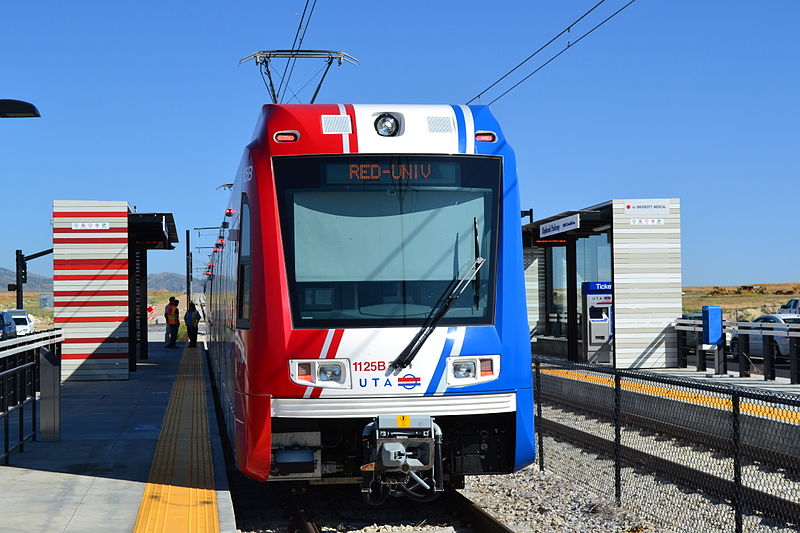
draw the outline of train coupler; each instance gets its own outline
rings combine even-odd
[[[361,493],[369,504],[380,504],[389,496],[405,496],[417,500],[426,501],[434,499],[443,489],[442,444],[442,431],[429,415],[380,415],[365,427],[362,434],[365,463],[361,468],[362,476]]]

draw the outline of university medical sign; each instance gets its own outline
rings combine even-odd
[[[540,226],[540,237],[543,237],[553,235],[575,229],[580,227],[580,214],[577,214],[547,223]]]

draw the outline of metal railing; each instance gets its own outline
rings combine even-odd
[[[576,479],[615,500],[617,504],[640,509],[668,527],[680,531],[795,531],[800,525],[800,396],[768,392],[711,382],[534,356],[539,466]]]
[[[38,433],[40,440],[49,441],[59,440],[59,418],[60,356],[61,350],[62,334],[61,330],[52,330],[7,340],[0,341],[0,417],[3,429],[3,447],[0,456],[4,465],[9,465],[11,452],[16,451],[24,452],[24,445],[27,440],[36,441]],[[37,409],[37,392],[41,392],[41,409]],[[26,406],[29,413],[29,422],[26,429]],[[41,432],[37,433],[37,413]],[[12,420],[14,414],[18,415]]]
[[[736,335],[735,350],[729,350],[737,361],[740,377],[750,377],[755,367],[754,357],[763,358],[763,375],[765,380],[774,380],[776,376],[775,368],[778,355],[787,357],[789,361],[789,379],[792,384],[800,384],[800,324],[740,322],[725,321],[723,324],[724,332],[729,339]],[[684,368],[688,367],[688,355],[694,352],[696,359],[696,367],[698,371],[705,371],[707,367],[705,353],[699,346],[703,328],[701,320],[685,319],[677,319],[675,326],[678,336],[678,366]],[[754,356],[751,347],[751,336],[761,336],[761,354]],[[786,338],[787,342],[785,347],[786,353],[779,353],[778,338]],[[723,366],[728,359],[723,358]]]

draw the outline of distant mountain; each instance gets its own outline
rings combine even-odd
[[[174,273],[156,273],[154,274],[149,274],[147,279],[148,291],[165,290],[171,292],[185,292],[186,288],[186,279],[185,275]],[[28,272],[28,280],[23,286],[26,293],[40,292],[49,293],[53,291],[52,277],[35,274]],[[0,290],[5,291],[8,284],[15,283],[16,276],[15,271],[0,267]],[[201,281],[194,279],[194,285],[196,289],[200,287]]]
[[[168,272],[166,273],[161,273],[149,274],[147,280],[147,285],[148,291],[165,290],[171,292],[186,292],[186,275]],[[194,280],[195,288],[200,287],[198,280]]]
[[[52,292],[52,278],[35,274],[28,272],[27,281],[23,286],[24,292]],[[6,291],[7,285],[16,282],[16,272],[12,270],[0,267],[0,290]]]

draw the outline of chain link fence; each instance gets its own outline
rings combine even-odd
[[[577,480],[614,499],[618,505],[639,508],[673,531],[747,532],[800,530],[800,397],[708,382],[534,356],[537,422],[540,466]]]

